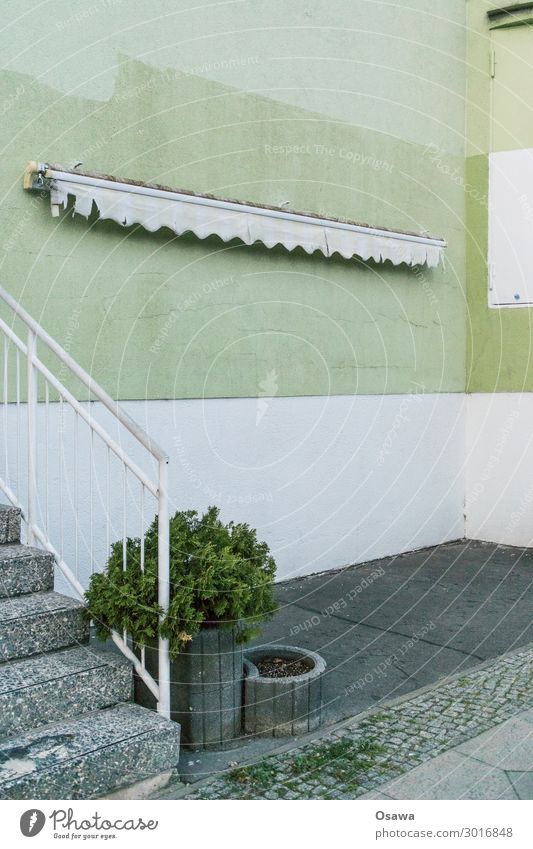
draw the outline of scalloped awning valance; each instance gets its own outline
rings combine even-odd
[[[390,260],[395,266],[403,263],[412,266],[436,267],[442,259],[446,241],[425,235],[375,228],[350,221],[330,218],[222,198],[96,174],[80,172],[42,163],[30,162],[24,174],[24,189],[50,189],[52,215],[59,216],[59,207],[67,208],[69,195],[74,199],[73,212],[88,217],[95,205],[101,219],[110,219],[125,227],[137,224],[152,232],[166,226],[178,235],[191,232],[201,239],[215,235],[226,241],[237,238],[249,245],[259,241],[269,248],[281,243],[289,252],[299,246],[310,254],[319,249],[327,258],[337,253],[347,259],[354,257],[379,262]]]

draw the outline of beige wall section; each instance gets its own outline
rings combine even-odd
[[[489,153],[490,144],[490,85],[491,63],[490,30],[487,15],[488,10],[499,5],[488,0],[466,0],[467,25],[466,62],[466,90],[467,94],[466,115],[466,156],[471,157]]]
[[[514,392],[495,394],[478,393],[467,398],[466,411],[466,450],[467,456],[465,484],[466,537],[497,542],[506,545],[533,546],[533,484],[530,471],[533,463],[533,435],[531,425],[533,414],[533,394]]]
[[[492,113],[491,152],[528,148],[533,148],[533,26],[522,25],[509,28],[496,29],[491,31],[491,45],[494,52],[494,78],[492,82]]]
[[[533,24],[533,15],[530,10],[522,13],[518,10],[508,18],[490,21],[487,13],[511,5],[530,7],[529,3],[513,4],[491,0],[467,0],[467,134],[466,157],[489,153],[490,149],[503,150],[530,145],[532,134],[530,96],[526,79],[530,62],[529,36],[532,28],[518,24],[525,19]],[[502,118],[491,140],[491,93],[494,92],[496,109]],[[496,49],[497,74],[491,87],[491,72],[495,68],[492,48]]]
[[[531,421],[533,410],[533,309],[488,309],[488,227],[489,153],[493,148],[495,157],[517,161],[523,155],[519,148],[532,145],[533,92],[527,81],[531,76],[532,55],[528,47],[532,42],[533,30],[530,26],[491,30],[487,12],[507,4],[474,0],[468,0],[467,203],[467,278],[469,339],[468,352],[466,420],[465,508],[467,537],[529,547],[533,542],[533,492],[530,473],[533,454]],[[491,88],[494,93],[498,118],[491,149]],[[495,79],[491,84],[491,44],[496,46]],[[519,168],[514,181],[518,200],[523,191]],[[510,228],[508,246],[511,251],[516,244],[516,236]],[[504,202],[497,212],[505,224],[506,212]]]
[[[468,39],[467,62],[468,73],[467,104],[466,230],[467,240],[466,273],[468,300],[467,392],[528,392],[533,390],[533,370],[531,366],[533,331],[533,319],[531,307],[489,309],[488,239],[489,227],[489,163],[491,119],[491,25],[486,12],[506,5],[485,0],[467,0]],[[515,127],[514,133],[519,140],[522,133],[514,118],[505,118],[505,89],[520,90],[521,82],[511,83],[506,74],[513,66],[519,67],[525,56],[518,51],[516,63],[512,56],[506,68],[496,66],[496,81],[501,70],[504,82],[501,87],[498,81],[498,99],[504,114],[499,123],[504,128],[506,123]],[[514,27],[508,30],[492,30],[498,34],[502,66],[506,58],[502,44],[517,36],[521,46],[532,32],[531,28]],[[517,119],[527,129],[529,118],[533,113],[533,94],[527,101],[527,95],[521,111],[526,114]],[[515,303],[514,294],[522,294],[512,278],[507,282],[503,299]],[[507,138],[505,144],[516,146],[514,139]],[[510,98],[516,106],[517,100],[511,92]],[[527,213],[527,204],[522,210]]]

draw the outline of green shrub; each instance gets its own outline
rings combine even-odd
[[[168,614],[159,622],[162,611],[158,604],[157,574],[158,522],[157,516],[146,533],[144,540],[144,571],[141,571],[141,539],[128,537],[126,544],[126,568],[123,567],[123,541],[113,543],[105,572],[92,575],[87,595],[86,617],[94,620],[98,636],[105,640],[113,628],[120,633],[125,629],[140,647],[161,636],[169,639],[171,655],[176,656],[183,644],[203,627],[235,627],[240,640],[245,641],[258,634],[260,623],[272,615],[276,608],[272,588],[276,566],[266,543],[257,541],[256,531],[245,524],[222,524],[217,507],[210,507],[200,519],[196,511],[177,512],[170,520],[170,603]]]

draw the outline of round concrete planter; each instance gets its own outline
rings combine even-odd
[[[242,691],[243,659],[242,646],[237,643],[234,631],[215,628],[203,629],[188,642],[171,665],[171,718],[181,725],[182,745],[197,749],[212,749],[223,748],[226,743],[241,735],[242,721]],[[135,674],[135,701],[155,710],[155,700],[142,681]],[[147,670],[157,680],[157,648],[147,646],[145,652]]]
[[[271,645],[246,650],[244,665],[244,727],[245,733],[256,736],[292,736],[306,733],[319,727],[322,721],[322,678],[326,668],[325,660],[316,653],[295,647]],[[308,663],[309,670],[302,674],[289,677],[277,678],[261,676],[255,662],[273,656],[296,660],[303,660]]]

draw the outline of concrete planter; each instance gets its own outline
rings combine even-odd
[[[245,733],[256,736],[272,736],[277,737],[303,734],[318,728],[322,721],[322,678],[326,668],[325,660],[316,653],[295,647],[271,645],[246,650],[244,665],[244,727]],[[260,675],[256,662],[262,659],[273,656],[296,660],[304,660],[310,668],[303,674],[281,678],[265,677]]]
[[[234,631],[215,628],[201,630],[183,649],[171,665],[171,718],[181,724],[182,746],[198,749],[212,749],[223,748],[226,743],[241,735],[242,719],[242,691],[243,659],[242,646],[236,642]],[[135,675],[135,700],[142,705],[155,709],[155,700],[142,681]],[[146,668],[157,681],[157,648],[146,646]]]

